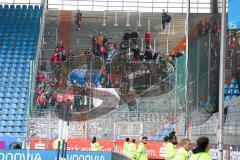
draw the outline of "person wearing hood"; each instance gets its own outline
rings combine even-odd
[[[96,137],[93,137],[93,139],[91,143],[91,146],[90,151],[101,151],[100,145],[99,144],[96,140]]]
[[[197,139],[197,146],[194,150],[193,148],[192,160],[212,160],[212,158],[209,152],[209,138],[205,137],[201,137]]]
[[[168,142],[165,149],[165,160],[174,160],[174,159],[176,155],[176,146],[178,142],[177,141],[177,136],[175,135],[175,131],[172,131],[169,135],[168,137],[167,135],[164,139],[165,141],[169,141]]]

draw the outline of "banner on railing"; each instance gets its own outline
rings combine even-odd
[[[148,157],[154,159],[163,159],[165,148],[166,143],[164,142],[152,142],[150,141],[147,145],[147,147]],[[33,149],[56,149],[56,140],[44,138],[31,138],[30,141],[30,148]],[[102,140],[100,140],[98,141],[101,147],[101,151],[106,151],[111,152],[116,151],[114,152],[122,153],[122,148],[124,141],[103,140]],[[91,141],[86,139],[69,139],[68,142],[68,150],[75,150],[88,151],[90,146]]]
[[[27,159],[36,160],[56,160],[57,158],[57,151],[55,150],[0,150],[0,159],[3,160],[23,160]],[[112,153],[108,152],[87,152],[73,151],[69,151],[68,150],[66,159],[69,160],[88,160],[92,159],[97,160],[108,160],[112,159]]]
[[[164,157],[166,142],[159,142],[149,141],[147,145],[147,151],[149,160],[150,159],[164,159]],[[56,149],[56,140],[45,138],[31,138],[30,141],[30,148],[33,149],[44,149],[49,150]],[[124,141],[104,140],[100,140],[98,141],[101,147],[101,151],[114,152],[122,153],[122,147],[124,143]],[[68,150],[88,151],[90,146],[91,141],[86,139],[69,139],[68,144]],[[224,160],[235,160],[240,157],[240,152],[238,148],[240,148],[239,146],[228,145],[224,145]],[[210,152],[213,160],[217,160],[217,153],[218,155],[217,145],[212,145],[211,148]],[[138,141],[137,144],[139,143]]]

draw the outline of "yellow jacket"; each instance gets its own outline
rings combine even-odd
[[[196,154],[193,154],[192,156],[192,160],[212,160],[212,159],[211,155],[207,152],[200,152]]]
[[[167,146],[166,144],[165,153],[165,160],[174,160],[176,153],[176,146],[174,145],[170,142],[168,142]]]
[[[176,155],[174,160],[189,160],[190,158],[189,152],[184,149],[185,148],[180,148],[176,154]]]
[[[138,146],[137,153],[137,160],[148,160],[147,153],[146,145],[144,143],[140,142]]]
[[[129,142],[124,142],[123,147],[123,153],[124,155],[128,155],[128,148]]]
[[[136,159],[137,157],[137,145],[135,143],[131,143],[129,144],[127,150],[128,148],[128,157],[132,159]]]
[[[101,151],[101,150],[100,146],[98,142],[94,142],[96,143],[91,143],[91,146],[90,151]]]

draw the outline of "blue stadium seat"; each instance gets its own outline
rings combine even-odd
[[[4,132],[5,130],[5,128],[0,126],[0,132]]]
[[[27,133],[27,127],[22,127],[21,130],[21,132],[26,133]]]
[[[6,127],[5,130],[5,132],[13,132],[12,127]]]
[[[15,116],[13,115],[9,115],[8,118],[8,120],[13,120],[11,121],[15,120]]]
[[[22,121],[22,126],[26,126],[25,127],[28,125],[28,121]]]
[[[235,84],[233,83],[231,83],[229,88],[232,89],[236,88],[235,87]]]
[[[20,127],[14,127],[13,132],[21,132],[21,131]]]
[[[16,115],[16,120],[21,121],[23,117],[21,116],[23,115]]]
[[[238,83],[237,80],[237,78],[236,80],[235,78],[231,80],[231,83]]]
[[[226,101],[231,100],[231,96],[230,95],[226,95],[228,96],[224,96],[226,97],[224,98]]]
[[[24,113],[23,109],[18,108],[20,109],[17,110],[17,114],[21,114],[20,115],[24,114]]]
[[[14,122],[12,121],[7,121],[6,126],[8,127],[12,127],[14,124]]]
[[[12,115],[16,114],[16,113],[15,109],[10,109],[9,112],[9,114],[13,114]]]

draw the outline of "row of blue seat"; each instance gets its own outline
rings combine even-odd
[[[10,121],[17,120],[15,121],[22,120],[27,120],[28,118],[28,116],[23,114],[22,115],[18,114],[20,115],[7,115],[9,116],[5,115],[1,115],[0,118],[1,121],[6,120]]]
[[[6,121],[2,120],[4,121],[0,121],[0,126],[27,126],[28,122],[29,121],[18,121],[20,120],[14,121],[16,120],[12,121]]]
[[[0,132],[9,132],[7,133],[17,132],[18,133],[23,132],[27,133],[27,127],[21,127],[23,128],[17,127],[12,128],[14,127],[1,127],[0,125]]]
[[[5,100],[1,98],[0,99],[0,104],[1,108],[12,109],[12,108],[15,109],[19,108],[23,109],[27,109],[26,108],[25,104],[21,104],[11,103],[11,104],[3,102]]]
[[[27,5],[29,6],[25,5],[20,6],[22,5],[9,5],[11,6],[7,5],[2,6],[4,5],[0,5],[0,9],[12,9],[16,10],[21,9],[25,10],[26,9],[38,9],[36,10],[41,9],[39,10],[43,9],[43,7],[38,5],[32,6],[34,5]]]
[[[10,108],[12,109],[3,108],[0,112],[0,114],[10,115],[14,115],[21,114],[19,115],[26,114],[27,114],[27,111],[23,111],[25,110],[18,108],[20,109],[16,109]]]

